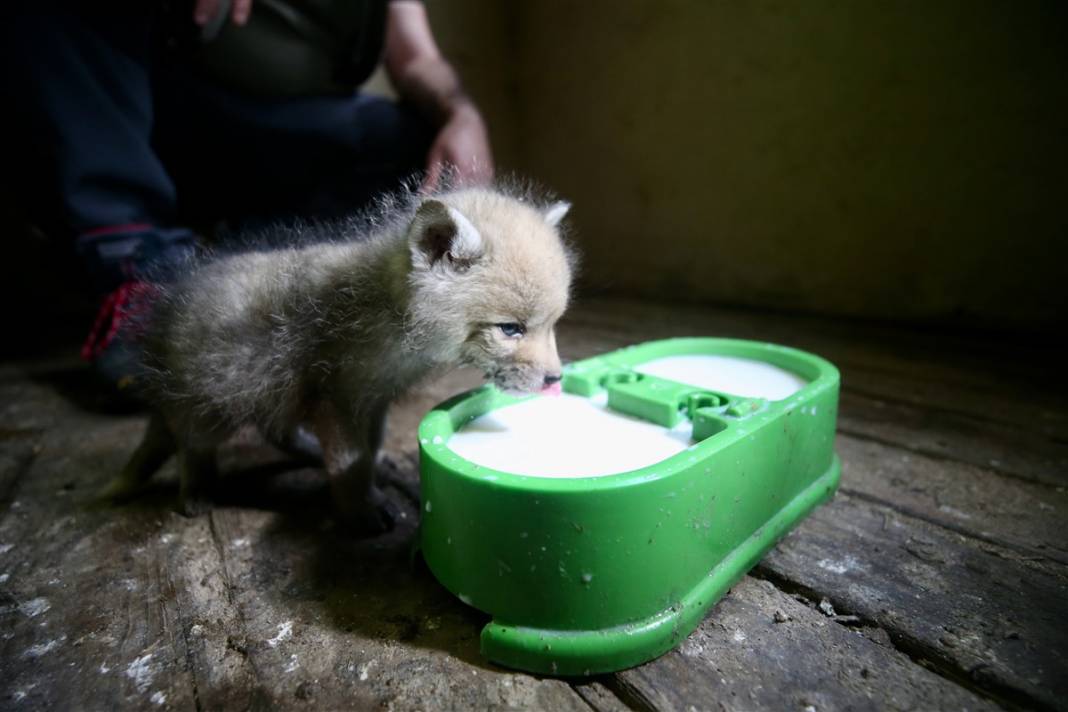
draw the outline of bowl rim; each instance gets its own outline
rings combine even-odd
[[[806,385],[786,398],[774,401],[721,394],[735,401],[761,401],[761,408],[748,417],[725,419],[727,428],[653,464],[613,474],[578,477],[548,477],[516,474],[480,465],[465,459],[448,447],[448,440],[463,424],[493,410],[517,404],[536,396],[510,396],[487,384],[461,393],[437,405],[421,420],[418,430],[420,469],[425,472],[427,462],[434,463],[436,471],[494,488],[537,494],[579,493],[623,489],[670,476],[747,436],[751,431],[789,413],[829,388],[837,387],[840,377],[838,369],[826,359],[800,349],[767,342],[717,337],[678,337],[630,346],[569,364],[565,369],[565,391],[568,373],[576,374],[598,369],[611,372],[632,371],[643,363],[666,357],[693,355],[729,356],[763,362],[785,369],[807,380]],[[653,376],[642,376],[676,386],[692,387],[692,393],[711,392],[706,389]]]

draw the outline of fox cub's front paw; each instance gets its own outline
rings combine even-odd
[[[343,507],[335,501],[335,507],[340,521],[347,529],[360,536],[377,536],[391,531],[400,517],[401,510],[399,506],[387,497],[378,488],[372,488],[365,500],[355,506]]]

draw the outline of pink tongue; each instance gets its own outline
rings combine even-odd
[[[560,396],[562,392],[560,383],[557,382],[549,386],[544,387],[540,392],[542,395],[553,396]]]

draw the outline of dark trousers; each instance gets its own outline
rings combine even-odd
[[[16,160],[5,169],[14,172],[37,221],[53,233],[70,235],[102,289],[131,276],[131,265],[173,259],[193,245],[189,225],[209,225],[225,219],[236,225],[300,217],[321,218],[358,210],[380,192],[398,188],[402,179],[422,169],[433,131],[412,109],[385,99],[362,95],[266,100],[240,95],[191,74],[176,55],[165,50],[156,4],[147,0],[128,2],[46,2],[20,3],[4,34],[6,106],[14,111],[15,129],[6,136]]]

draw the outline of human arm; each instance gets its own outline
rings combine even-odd
[[[459,181],[467,183],[484,183],[493,178],[493,160],[486,126],[476,106],[464,91],[457,74],[440,53],[431,31],[425,8],[422,3],[414,0],[395,0],[389,3],[384,59],[386,71],[393,85],[401,97],[411,102],[439,128],[427,157],[427,174],[423,188],[430,191],[438,185],[444,166],[455,167]]]

